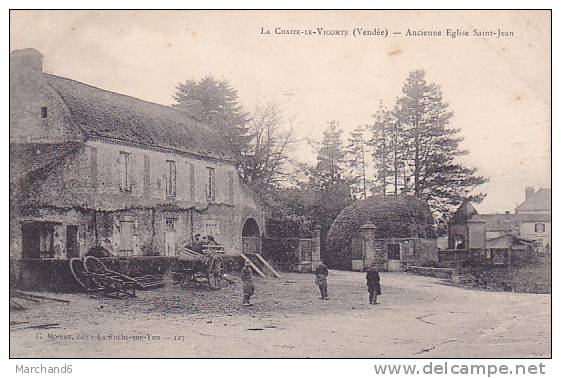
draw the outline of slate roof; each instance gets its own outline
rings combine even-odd
[[[524,202],[515,209],[516,212],[531,211],[552,211],[552,193],[550,188],[542,188],[537,191],[529,196]]]
[[[467,222],[474,219],[474,215],[477,215],[478,213],[474,206],[472,205],[470,201],[466,199],[462,203],[456,211],[450,221],[450,223],[460,223]]]
[[[66,142],[64,143],[26,143],[16,144],[10,143],[9,149],[10,161],[10,183],[14,183],[26,178],[33,174],[37,174],[63,162],[66,157],[78,151],[84,143],[78,142]]]
[[[199,156],[234,161],[234,156],[227,142],[217,131],[189,116],[170,107],[145,101],[132,97],[108,91],[69,79],[49,74],[44,74],[47,82],[61,97],[69,108],[75,122],[86,135],[112,138],[145,145],[161,147]]]

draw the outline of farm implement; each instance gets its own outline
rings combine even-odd
[[[84,258],[72,258],[70,261],[70,269],[74,277],[79,284],[87,293],[98,293],[110,297],[119,299],[125,297],[136,297],[136,290],[143,290],[160,287],[164,286],[162,275],[146,275],[139,277],[131,277],[125,274],[108,269],[104,263],[99,259],[93,256],[88,256]]]

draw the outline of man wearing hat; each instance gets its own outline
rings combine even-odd
[[[315,272],[316,278],[316,283],[318,286],[320,290],[321,296],[319,299],[329,300],[327,290],[327,282],[328,270],[327,266],[320,262],[317,267]]]
[[[377,295],[381,295],[380,278],[377,268],[375,263],[372,263],[367,273],[366,277],[369,294],[369,303],[374,305],[378,304],[377,299]]]

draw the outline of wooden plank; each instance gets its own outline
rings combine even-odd
[[[21,296],[37,299],[42,299],[60,302],[65,303],[70,303],[70,301],[69,300],[61,299],[39,295],[32,294],[19,291],[15,291],[16,295]]]
[[[37,303],[42,302],[38,299],[26,296],[19,294],[14,294],[13,296],[18,298],[30,301]]]
[[[250,265],[257,274],[265,278],[266,276],[248,257],[244,254],[242,253],[241,255],[247,263],[248,261]]]
[[[280,276],[272,266],[259,254],[255,254],[260,261],[270,270],[275,277],[280,278]]]
[[[11,298],[10,297],[10,302],[14,305],[21,310],[25,310],[26,308],[17,302],[15,299]]]
[[[202,254],[191,250],[185,247],[181,247],[176,250],[178,253],[180,259],[187,257],[188,258],[196,260],[200,260],[202,256]]]

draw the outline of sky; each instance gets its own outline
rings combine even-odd
[[[38,49],[44,56],[43,71],[77,80],[108,90],[167,105],[172,104],[177,84],[189,79],[197,80],[207,75],[230,80],[246,110],[251,111],[258,105],[276,101],[286,120],[292,120],[297,139],[320,140],[328,121],[338,120],[346,135],[355,128],[370,122],[380,100],[392,107],[409,72],[418,69],[425,69],[427,81],[440,84],[444,97],[454,114],[449,126],[461,129],[462,148],[471,152],[460,160],[465,165],[478,168],[478,173],[490,179],[476,190],[487,193],[486,199],[476,207],[482,213],[511,211],[524,200],[524,186],[551,187],[551,74],[550,41],[551,29],[549,13],[543,11],[167,11],[10,11],[10,50],[31,47]],[[462,30],[471,33],[466,37],[407,37],[407,29],[414,31]],[[275,30],[319,30],[347,30],[349,35],[309,35],[277,34]],[[296,158],[310,163],[314,162],[315,153],[307,142],[302,141],[295,152]],[[510,36],[474,36],[473,30],[506,31]],[[387,37],[376,35],[352,35],[356,29],[389,31]],[[262,30],[269,30],[272,34],[262,34]]]

